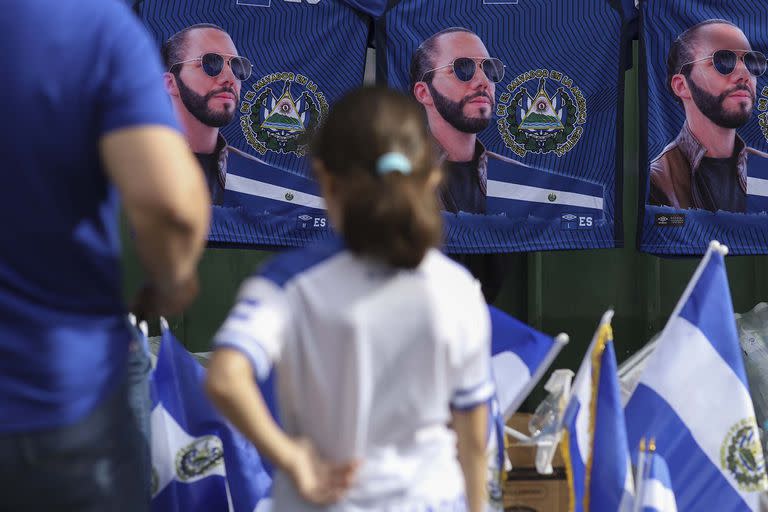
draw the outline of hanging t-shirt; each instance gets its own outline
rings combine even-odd
[[[208,23],[217,25],[229,34],[240,55],[249,59],[253,65],[252,75],[242,85],[237,113],[234,120],[219,131],[228,144],[223,200],[220,206],[214,206],[209,240],[215,245],[275,247],[298,246],[328,236],[329,227],[318,185],[311,175],[306,156],[309,140],[326,115],[331,104],[350,89],[362,85],[370,21],[368,16],[353,7],[362,7],[374,13],[379,7],[377,2],[359,1],[351,4],[338,0],[185,0],[171,2],[165,0],[139,0],[135,8],[160,45],[175,33],[193,24]]]
[[[392,0],[376,25],[378,80],[408,93],[416,81],[427,81],[440,94],[429,73],[411,78],[412,64],[418,70],[418,47],[432,36],[453,26],[471,31],[479,38],[490,57],[499,58],[506,68],[503,77],[495,86],[490,124],[476,135],[485,150],[479,161],[480,188],[487,199],[486,214],[446,213],[447,232],[446,249],[450,252],[498,252],[605,247],[622,245],[621,188],[623,85],[626,51],[624,10],[620,1],[598,0],[447,0],[439,2]],[[432,68],[450,67],[452,62],[434,62],[434,53],[426,56]],[[477,70],[484,55],[460,55],[474,59]],[[464,98],[450,98],[453,102],[473,100],[468,93]],[[432,130],[440,129],[433,116],[429,123]],[[446,120],[437,105],[433,108]]]
[[[640,208],[638,242],[641,250],[655,254],[688,255],[704,254],[711,239],[716,239],[728,246],[732,254],[768,254],[768,127],[768,94],[763,53],[768,50],[768,0],[734,0],[727,2],[696,0],[683,3],[660,0],[642,0],[640,4],[641,26],[641,153]]]

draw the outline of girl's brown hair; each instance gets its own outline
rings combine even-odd
[[[392,90],[381,87],[366,87],[349,93],[334,105],[314,140],[312,156],[322,162],[328,174],[333,177],[335,197],[339,202],[341,213],[341,230],[348,248],[354,253],[366,255],[400,268],[414,268],[419,264],[427,250],[439,244],[442,236],[442,224],[434,188],[437,170],[434,151],[422,109],[414,100]],[[381,157],[390,153],[401,155],[393,160]],[[381,169],[381,163],[390,163]],[[398,159],[404,163],[397,166]]]

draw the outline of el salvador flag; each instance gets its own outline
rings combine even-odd
[[[561,446],[566,465],[570,495],[570,512],[604,512],[629,511],[633,503],[634,487],[632,478],[630,457],[620,399],[620,392],[610,322],[614,311],[608,311],[604,315],[575,378],[571,397],[564,416],[564,429]]]
[[[654,451],[650,451],[638,458],[639,462],[637,489],[640,512],[677,512],[676,500],[673,491],[668,467],[662,456]]]
[[[541,378],[562,348],[568,341],[568,336],[562,333],[554,339],[534,329],[494,307],[489,306],[492,337],[491,343],[492,369],[497,392],[498,404],[505,419],[511,417]]]
[[[162,338],[156,367],[150,382],[153,404],[151,416],[152,510],[158,512],[216,511],[253,512],[260,500],[270,493],[271,480],[264,470],[259,456],[252,444],[238,433],[221,418],[203,392],[205,370],[174,337],[163,320]]]
[[[723,256],[728,250],[716,242],[712,242],[663,331],[625,408],[629,442],[636,446],[643,437],[656,438],[657,452],[667,461],[678,509],[682,511],[741,511],[758,509],[758,492],[766,489],[765,465],[739,344]]]
[[[492,306],[488,306],[491,322],[491,338],[492,370],[496,392],[490,403],[488,429],[488,452],[492,460],[489,460],[489,498],[500,510],[503,502],[502,487],[508,465],[505,458],[504,428],[505,420],[511,417],[541,378],[561,349],[568,341],[568,336],[562,333],[554,339],[530,327]]]

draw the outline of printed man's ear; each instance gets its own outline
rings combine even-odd
[[[691,99],[691,95],[690,91],[686,77],[682,74],[677,74],[672,77],[671,82],[671,88],[675,95],[682,99],[682,100]]]
[[[431,106],[435,104],[434,103],[431,93],[428,86],[427,86],[426,82],[421,81],[414,84],[413,93],[416,100],[423,105],[427,105]]]
[[[176,77],[172,72],[166,72],[163,74],[164,84],[166,90],[170,96],[179,96],[178,86],[176,81]]]

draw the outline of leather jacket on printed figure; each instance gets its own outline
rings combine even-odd
[[[699,209],[706,208],[701,193],[697,186],[694,177],[707,150],[695,137],[686,122],[677,138],[665,148],[652,162],[650,166],[650,191],[647,203],[658,206],[669,206],[680,209]],[[768,158],[768,154],[746,146],[742,138],[736,135],[735,150],[737,157],[737,167],[736,172],[739,186],[746,195],[747,189],[747,165],[748,157],[756,158]]]

